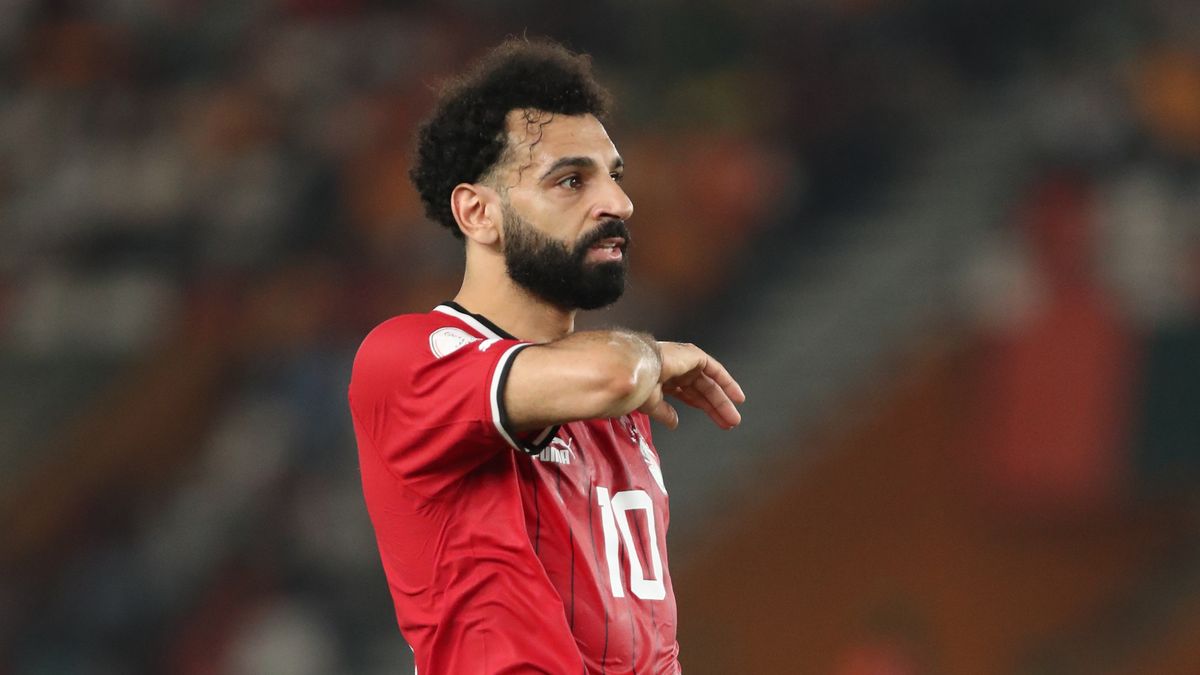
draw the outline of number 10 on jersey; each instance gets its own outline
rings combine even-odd
[[[625,589],[621,578],[619,549],[623,543],[629,562],[629,589],[635,597],[646,600],[663,600],[666,595],[663,572],[662,557],[659,550],[652,501],[648,493],[642,490],[627,490],[611,495],[606,487],[596,487],[604,537],[605,551],[613,597],[625,597]],[[647,547],[650,551],[653,576],[646,579],[630,523],[631,512],[644,511],[647,525]]]

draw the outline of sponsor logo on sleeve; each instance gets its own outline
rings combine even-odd
[[[451,327],[445,327],[435,330],[429,337],[429,346],[433,355],[438,358],[444,357],[471,343],[479,341],[479,337],[475,337],[460,329]]]

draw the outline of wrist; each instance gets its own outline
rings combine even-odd
[[[660,342],[656,340],[654,336],[648,333],[637,332],[632,334],[641,341],[649,350],[653,357],[654,361],[660,369],[663,359],[662,350]]]

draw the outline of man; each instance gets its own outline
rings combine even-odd
[[[449,86],[422,130],[412,176],[430,217],[464,240],[467,264],[459,295],[429,313],[397,316],[370,332],[356,356],[349,392],[366,498],[402,633],[413,649],[420,675],[467,675],[505,673],[679,673],[676,610],[666,557],[667,494],[650,433],[649,417],[673,428],[679,420],[666,395],[701,409],[722,429],[738,425],[742,390],[718,362],[692,345],[665,342],[624,330],[573,332],[575,311],[610,305],[623,291],[632,204],[620,186],[623,164],[602,123],[608,96],[592,79],[588,60],[553,44],[509,41],[488,55],[471,73]]]

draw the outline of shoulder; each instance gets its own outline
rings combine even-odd
[[[435,311],[426,313],[397,315],[381,323],[369,332],[360,345],[356,360],[369,360],[381,352],[394,355],[399,352],[418,359],[425,356],[436,359],[473,342],[483,339],[482,335],[471,326],[450,315]]]
[[[426,313],[414,313],[395,316],[382,322],[370,331],[364,340],[364,344],[382,341],[387,341],[421,339],[425,341],[432,332],[441,328],[454,329],[478,338],[478,334],[473,328],[454,316],[437,311],[431,311]]]
[[[360,345],[355,356],[351,378],[352,389],[355,383],[366,383],[380,377],[391,380],[398,374],[421,367],[482,338],[472,327],[453,317],[436,311],[426,313],[398,315],[382,322],[369,332]]]

